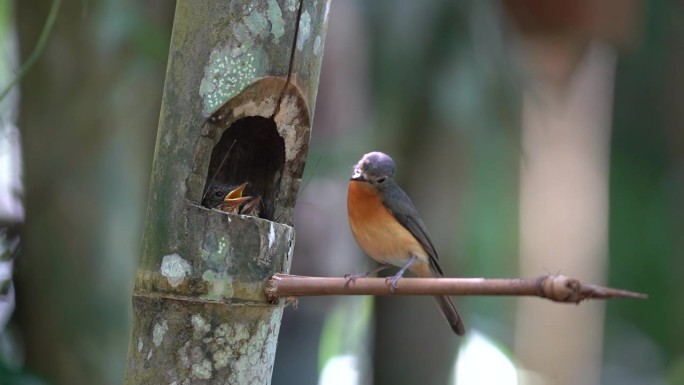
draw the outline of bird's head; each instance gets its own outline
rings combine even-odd
[[[376,187],[381,188],[393,180],[395,169],[395,163],[391,157],[384,153],[380,152],[371,152],[364,155],[354,167],[351,180],[367,182]]]

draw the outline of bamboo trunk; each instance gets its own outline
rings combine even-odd
[[[270,304],[263,292],[270,275],[289,271],[294,243],[293,211],[307,153],[330,1],[265,1],[200,2],[180,0],[177,5],[153,169],[142,256],[137,273],[133,299],[134,318],[127,365],[126,384],[266,384],[270,383],[283,303]],[[231,214],[201,206],[204,193],[210,186],[222,183],[235,185],[251,181],[251,194],[263,197],[260,217]]]

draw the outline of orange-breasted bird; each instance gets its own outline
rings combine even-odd
[[[364,251],[381,265],[378,269],[361,275],[347,275],[348,283],[357,279],[391,266],[400,267],[399,273],[387,279],[393,292],[396,285],[407,269],[419,277],[442,277],[443,273],[438,261],[438,255],[431,241],[426,228],[410,198],[396,183],[393,178],[396,166],[392,158],[381,152],[371,152],[364,155],[360,161],[355,165],[348,189],[348,216],[351,230],[357,242]],[[464,325],[454,305],[448,295],[434,297],[453,331],[459,336],[465,333]]]

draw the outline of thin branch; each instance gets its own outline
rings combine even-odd
[[[582,284],[579,280],[563,275],[547,275],[531,279],[496,279],[474,278],[404,278],[398,281],[396,292],[392,293],[384,278],[360,278],[348,284],[346,278],[307,277],[282,274],[276,274],[271,277],[265,290],[269,300],[274,301],[280,298],[302,296],[346,295],[485,295],[512,296],[535,296],[549,299],[556,302],[577,303],[590,298],[599,299],[621,298],[646,299],[647,295],[645,294],[587,284]]]
[[[30,69],[43,51],[45,47],[58,14],[61,3],[61,0],[53,0],[47,19],[44,25],[36,45],[34,49],[26,61],[19,70],[13,79],[4,89],[0,94],[0,101],[2,101],[9,93],[12,89]]]

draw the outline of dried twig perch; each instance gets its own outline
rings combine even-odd
[[[392,293],[384,278],[360,278],[348,285],[345,278],[306,277],[283,274],[274,274],[266,287],[266,296],[272,301],[282,297],[337,295],[488,295],[515,296],[535,296],[545,298],[558,302],[575,303],[592,298],[598,299],[621,298],[646,299],[648,295],[639,293],[587,284],[582,284],[579,280],[563,275],[547,275],[531,279],[497,279],[475,278],[404,278],[398,281],[396,293]]]

